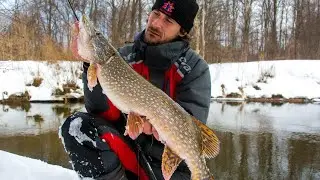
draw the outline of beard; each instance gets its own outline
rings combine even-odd
[[[144,37],[144,41],[149,44],[154,45],[160,44],[165,42],[162,41],[163,34],[160,30],[151,26],[149,26],[146,30]]]

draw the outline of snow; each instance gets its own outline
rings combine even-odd
[[[80,179],[75,171],[64,168],[56,165],[52,165],[42,161],[21,156],[0,150],[0,179],[7,180],[5,179],[16,180],[26,179],[31,180],[44,180],[42,179],[51,180],[80,180]]]
[[[238,88],[242,87],[244,91],[244,97],[270,97],[273,95],[280,94],[287,98],[304,97],[309,99],[320,98],[320,72],[318,69],[320,66],[320,60],[284,60],[282,61],[261,61],[257,62],[235,63],[214,64],[210,66],[212,89],[211,96],[216,97],[223,96],[221,85],[225,85],[225,93],[229,94],[233,92],[241,94]],[[258,86],[262,90],[257,90],[253,87]],[[261,75],[263,74],[270,75],[271,78]],[[259,79],[266,82],[258,82]]]
[[[79,117],[75,119],[70,123],[69,133],[72,137],[73,135],[77,141],[81,144],[83,144],[84,141],[88,141],[92,143],[95,148],[96,146],[96,142],[95,142],[85,134],[81,132],[80,128],[82,127],[82,120],[83,122],[82,118]]]
[[[5,105],[0,108],[0,137],[22,135],[30,136],[37,135],[52,131],[56,131],[60,126],[65,115],[62,113],[57,114],[54,110],[56,108],[66,106],[62,104],[44,104],[32,103],[30,108],[27,112],[18,108],[16,109],[8,107],[10,106]],[[44,180],[42,179],[51,180],[80,180],[80,179],[75,171],[57,165],[53,165],[40,160],[14,154],[6,151],[0,150],[0,180],[19,180],[23,179],[34,180]],[[84,104],[73,104],[67,106],[72,111],[78,111],[85,112]],[[35,115],[39,115],[45,120],[40,123],[35,122],[33,118]],[[90,178],[83,178],[83,180],[90,180]]]
[[[215,98],[225,98],[226,94],[235,93],[242,95],[242,99],[249,97],[270,97],[273,95],[280,94],[286,98],[290,98],[301,97],[311,99],[320,102],[320,71],[317,70],[320,65],[320,60],[284,60],[282,61],[263,61],[240,63],[228,63],[210,64],[211,79],[212,87],[211,95]],[[31,97],[31,101],[43,101],[62,100],[62,96],[54,96],[53,94],[56,89],[63,90],[62,85],[74,81],[79,88],[67,95],[77,98],[83,97],[83,86],[81,78],[82,66],[81,62],[67,62],[63,61],[56,63],[33,61],[0,61],[0,93],[0,100],[6,99],[13,94],[20,94],[27,91]],[[44,80],[39,87],[29,86],[35,77],[40,77]],[[225,95],[222,93],[222,83],[225,87]],[[243,88],[243,94],[239,89],[239,87]],[[257,90],[253,87],[258,87],[262,90]]]
[[[212,89],[211,95],[215,98],[233,101],[243,100],[247,97],[270,97],[274,94],[282,94],[285,98],[304,97],[312,100],[316,103],[320,103],[320,72],[318,69],[320,66],[320,60],[296,60],[294,61],[267,61],[240,63],[211,64],[210,66]],[[11,95],[24,93],[26,90],[30,96],[32,101],[47,101],[62,100],[62,96],[56,96],[52,94],[58,89],[63,90],[63,85],[69,82],[74,82],[80,88],[68,94],[80,99],[83,95],[83,87],[81,77],[81,62],[61,62],[55,63],[32,61],[0,61],[0,100],[6,99]],[[317,112],[311,109],[318,106],[312,106],[301,109],[287,105],[275,108],[271,106],[264,106],[258,112],[249,105],[245,106],[244,111],[237,116],[231,117],[232,111],[236,111],[239,109],[235,107],[226,108],[226,111],[219,116],[214,111],[222,108],[215,103],[210,109],[210,116],[212,120],[207,123],[213,127],[238,131],[246,130],[251,131],[259,131],[263,129],[271,131],[278,131],[319,133],[320,129],[320,124],[318,120],[313,120],[306,125],[304,120],[318,115],[307,112]],[[48,164],[42,161],[20,156],[3,151],[0,151],[0,179],[23,179],[36,180],[44,179],[49,180],[54,179],[67,180],[79,179],[75,172],[62,167]],[[46,108],[45,104],[33,105],[29,112],[24,112],[17,110],[11,110],[3,114],[0,120],[0,135],[10,135],[10,132],[29,134],[36,134],[58,128],[60,124],[55,121],[55,114],[53,110],[49,111],[41,108]],[[46,119],[38,129],[33,128],[37,125],[35,121],[21,121],[26,117],[34,118],[35,115],[40,115]],[[277,111],[284,107],[292,116],[286,118],[286,121],[281,120],[283,115]],[[35,77],[40,77],[44,80],[39,87],[30,86]],[[233,98],[225,98],[225,94],[238,93],[243,96],[237,99]],[[259,122],[255,120],[257,116],[267,119],[272,122]],[[78,134],[74,134],[81,142],[89,139]],[[75,121],[74,130],[81,125],[81,121]],[[295,118],[297,113],[306,115],[304,118]],[[248,113],[251,118],[245,119],[243,113]],[[8,119],[22,119],[17,121],[7,122]],[[221,85],[223,84],[225,88],[223,95]],[[239,87],[243,88],[243,94],[239,89]],[[262,90],[257,90],[253,87],[258,87]],[[5,105],[2,110],[6,109]]]
[[[81,72],[81,63],[77,62],[68,62],[64,61],[56,63],[33,61],[0,61],[0,100],[7,99],[10,95],[23,93],[27,90],[31,97],[30,101],[47,101],[62,100],[62,98],[54,95],[55,90],[58,89],[63,90],[63,85],[68,83],[73,82],[80,87],[82,87]],[[34,79],[40,77],[44,80],[39,87],[31,86]],[[78,97],[84,93],[81,91],[71,92]]]

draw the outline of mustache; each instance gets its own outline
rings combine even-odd
[[[151,26],[147,29],[154,34],[155,34],[159,36],[161,35],[161,33],[158,29]]]

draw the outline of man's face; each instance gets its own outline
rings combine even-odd
[[[181,27],[177,22],[168,16],[158,10],[153,10],[149,15],[144,39],[146,43],[153,44],[159,44],[169,42],[176,38],[179,35]]]

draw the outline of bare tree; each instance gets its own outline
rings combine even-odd
[[[280,59],[318,59],[320,54],[320,5],[319,1],[308,0],[198,0],[200,9],[195,20],[194,27],[191,32],[191,46],[210,63],[234,61],[271,60]],[[11,1],[12,7],[6,5],[7,0],[0,0],[0,41],[0,59],[47,59],[73,59],[69,47],[71,38],[70,25],[76,21],[66,0],[17,0]],[[117,47],[121,47],[126,41],[132,41],[135,34],[144,29],[147,16],[155,0],[76,0],[72,5],[77,12],[87,14],[94,23],[112,42]]]
[[[249,49],[249,44],[250,26],[251,21],[252,3],[255,1],[253,0],[240,0],[240,2],[242,5],[243,22],[242,33],[242,54],[241,59],[244,61],[248,61]]]

